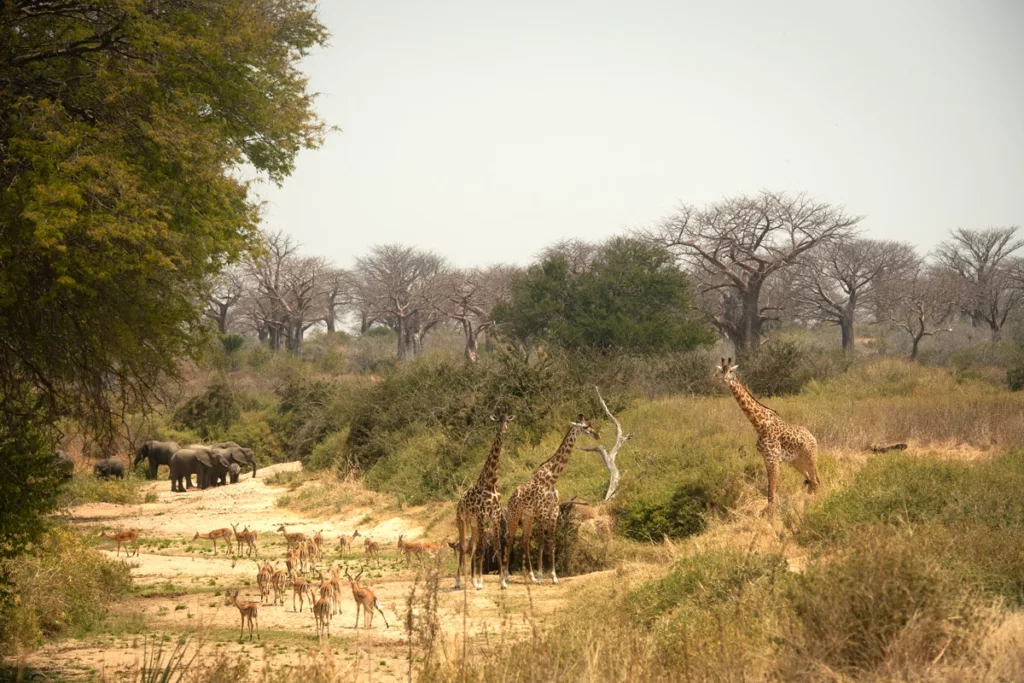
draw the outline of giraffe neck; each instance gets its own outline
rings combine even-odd
[[[507,430],[507,423],[503,422],[500,426],[487,460],[481,473],[478,480],[478,487],[491,491],[497,490],[498,463],[502,449],[504,436]]]
[[[734,379],[730,383],[730,388],[735,398],[741,409],[755,428],[756,429],[760,428],[763,424],[777,419],[777,415],[772,411],[760,404],[738,380]]]
[[[565,469],[577,438],[578,433],[574,425],[567,433],[555,454],[539,467],[533,478],[549,490],[553,490],[561,473]]]

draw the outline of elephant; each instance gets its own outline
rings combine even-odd
[[[144,442],[138,450],[132,467],[136,466],[144,460],[148,460],[148,471],[146,477],[151,480],[157,479],[159,466],[164,465],[169,466],[171,457],[180,447],[178,443],[173,441],[151,441]],[[192,485],[190,476],[185,482],[190,489]]]
[[[208,459],[209,455],[204,447],[197,448],[188,447],[178,449],[171,457],[169,465],[172,492],[186,492],[185,482],[189,480],[194,473],[197,478],[197,484],[202,488],[203,475],[200,468],[205,467],[200,460],[200,455]]]
[[[202,489],[215,486],[227,484],[232,462],[229,450],[202,444],[192,444],[187,447],[195,451],[199,462],[197,468],[198,485]]]
[[[75,470],[75,461],[67,455],[63,450],[55,450],[54,455],[55,465],[60,472],[63,479],[69,479],[73,478]]]
[[[124,463],[119,460],[111,458],[107,458],[97,462],[94,467],[94,473],[98,478],[107,479],[112,476],[123,480],[125,471]]]
[[[229,479],[230,483],[237,483],[238,481],[241,468],[237,463],[232,462],[229,466],[228,471]]]
[[[253,469],[252,475],[255,479],[257,471],[257,463],[252,449],[240,446],[234,442],[225,442],[214,444],[212,448],[219,448],[229,451],[229,458],[231,462],[236,463],[241,467],[251,464]],[[233,483],[238,483],[236,479]]]

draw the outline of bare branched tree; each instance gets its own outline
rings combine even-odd
[[[1008,316],[1022,301],[1022,290],[1014,286],[1009,266],[1012,255],[1024,246],[1024,239],[1017,238],[1018,226],[981,230],[957,229],[951,233],[951,238],[938,246],[936,254],[938,262],[958,276],[965,292],[965,296],[961,303],[962,310],[971,317],[974,327],[988,324],[993,341],[999,341],[1002,328]]]
[[[358,259],[354,270],[353,294],[358,306],[370,317],[387,322],[398,334],[398,358],[404,358],[418,352],[424,335],[443,318],[429,305],[427,293],[433,286],[433,280],[446,270],[444,258],[432,253],[398,245],[381,245],[372,248],[369,255]]]
[[[952,330],[949,324],[956,312],[957,302],[957,285],[949,273],[939,268],[929,267],[920,262],[906,272],[905,276],[893,282],[888,289],[896,302],[889,318],[894,325],[908,334],[911,341],[910,360],[918,357],[920,343],[924,338]]]
[[[648,238],[672,250],[692,269],[716,326],[733,344],[739,357],[757,348],[760,342],[763,324],[775,317],[774,312],[762,303],[762,294],[768,280],[815,248],[852,235],[861,217],[848,215],[844,208],[813,200],[803,194],[793,195],[765,191],[757,195],[727,199],[701,209],[688,205],[683,205],[646,234]]]
[[[322,304],[323,318],[328,333],[335,333],[338,319],[345,309],[352,305],[353,295],[353,283],[351,275],[347,271],[337,268],[329,268],[324,273],[322,280],[323,284],[321,289],[323,300]]]
[[[283,347],[297,354],[301,351],[301,345],[305,331],[323,318],[321,297],[323,281],[329,270],[327,260],[321,257],[303,257],[298,254],[299,245],[291,237],[279,232],[264,234],[263,251],[247,264],[247,272],[254,285],[244,307],[245,316],[256,330],[261,340],[267,340],[271,349],[277,351]]]
[[[796,272],[796,286],[793,292],[803,312],[810,318],[840,326],[843,352],[853,351],[857,316],[861,309],[871,305],[886,279],[901,278],[911,268],[916,267],[919,260],[912,246],[905,243],[857,238],[831,241],[810,253],[801,262]]]
[[[579,275],[589,271],[600,253],[600,245],[574,238],[560,240],[542,250],[539,255],[538,260],[542,262],[555,257],[563,257],[569,265],[570,271],[573,275]]]
[[[479,336],[493,327],[494,321],[491,314],[494,305],[507,296],[508,284],[514,268],[502,264],[484,269],[450,270],[438,276],[428,294],[431,304],[435,310],[461,327],[465,338],[465,356],[471,363],[479,360]]]
[[[206,298],[206,304],[205,315],[215,322],[220,333],[225,335],[229,332],[236,307],[245,295],[246,291],[246,282],[243,269],[239,266],[229,266],[210,280]]]
[[[616,441],[610,452],[603,445],[581,448],[582,451],[599,452],[609,473],[609,483],[604,500],[609,501],[617,494],[621,474],[617,466],[617,457],[625,443],[633,438],[632,432],[624,435],[620,422],[609,409],[600,392],[599,388],[595,387],[600,402],[606,414],[616,427]]]

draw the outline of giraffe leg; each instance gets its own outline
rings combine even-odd
[[[540,519],[536,530],[538,551],[538,576],[534,583],[542,584],[544,575],[544,558],[547,542],[546,528],[547,524],[545,519]]]
[[[459,537],[458,558],[458,565],[455,586],[456,591],[461,588],[461,580],[465,570],[466,528],[465,530],[466,522],[462,515],[457,515],[457,524]]]
[[[766,459],[766,464],[768,483],[768,506],[766,510],[770,522],[774,520],[774,504],[777,485],[779,466],[779,461],[775,458]]]
[[[478,579],[476,571],[476,554],[482,552],[482,540],[483,526],[482,519],[478,516],[474,523],[473,532],[471,542],[469,560],[470,558],[470,571],[472,584],[478,590],[482,589],[482,576]]]
[[[535,575],[531,556],[532,526],[532,516],[528,516],[523,519],[522,523],[523,531],[522,544],[524,560],[529,573],[530,582],[538,583]]]
[[[552,583],[556,585],[558,584],[558,579],[556,571],[556,535],[558,518],[556,516],[553,522],[549,523],[549,527],[547,536],[548,538],[547,542],[550,543],[550,551],[551,573]]]
[[[510,510],[508,517],[507,540],[503,555],[503,560],[501,569],[502,573],[502,579],[501,588],[506,590],[509,576],[508,570],[512,545],[513,545],[519,521],[519,515]]]

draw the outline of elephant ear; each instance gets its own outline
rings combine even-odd
[[[241,450],[244,455],[245,461],[247,463],[252,463],[255,459],[253,451],[251,448],[242,447]]]
[[[227,449],[217,448],[212,448],[210,451],[212,455],[221,466],[226,468],[232,463],[231,451]]]
[[[201,463],[207,467],[212,467],[212,460],[209,452],[204,449],[196,449],[195,451],[197,460]]]

